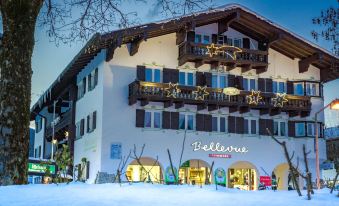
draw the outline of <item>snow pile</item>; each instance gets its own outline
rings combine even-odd
[[[117,184],[109,184],[93,185],[78,183],[72,183],[68,185],[63,184],[59,185],[33,185],[0,187],[0,206],[23,205],[23,206],[36,205],[47,205],[51,206],[56,205],[101,205],[106,205],[129,206],[133,205],[144,206],[159,205],[163,206],[176,205],[210,206],[225,205],[230,206],[234,205],[239,206],[259,205],[280,206],[300,206],[307,205],[318,206],[337,205],[339,198],[332,194],[326,189],[319,191],[315,191],[316,193],[311,201],[305,200],[306,196],[298,197],[296,191],[279,191],[275,192],[270,190],[262,191],[242,191],[235,189],[228,189],[221,187],[216,191],[214,185],[204,187],[183,185],[179,186],[173,185],[157,185],[137,183],[132,185],[124,184],[121,187]],[[303,191],[304,195],[307,192]]]

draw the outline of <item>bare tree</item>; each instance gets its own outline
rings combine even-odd
[[[296,174],[298,174],[299,173],[297,168],[298,166],[296,167],[293,165],[292,160],[294,156],[294,152],[293,151],[292,156],[290,156],[287,148],[286,143],[285,141],[280,142],[271,132],[267,127],[266,129],[268,133],[274,141],[280,145],[283,148],[286,160],[287,160],[291,173],[292,180],[294,185],[295,185],[296,190],[299,196],[302,196],[297,179]]]
[[[311,194],[315,194],[314,193],[312,186],[312,183],[311,174],[309,170],[308,165],[307,155],[310,154],[311,151],[306,152],[306,148],[304,144],[303,145],[303,154],[305,167],[306,173],[304,176],[303,174],[299,172],[299,175],[306,181],[307,189],[307,194],[308,200],[311,200]]]
[[[31,94],[31,78],[32,74],[31,61],[35,41],[34,36],[36,26],[41,26],[45,28],[51,40],[57,43],[61,42],[68,43],[78,40],[87,40],[93,33],[100,32],[108,32],[115,28],[124,28],[138,23],[137,12],[128,12],[123,9],[122,5],[124,1],[120,0],[32,0],[28,1],[18,0],[0,0],[0,11],[3,29],[3,34],[0,38],[0,185],[23,184],[27,184],[27,171],[29,136],[30,108]],[[164,14],[173,15],[186,14],[195,10],[200,9],[207,5],[204,0],[155,0],[155,4],[152,5],[153,11],[157,11]],[[130,0],[136,3],[142,3],[146,4],[150,1],[142,0]]]
[[[123,172],[126,165],[128,161],[131,156],[131,150],[130,150],[128,155],[127,156],[123,156],[121,159],[117,168],[116,176],[115,177],[115,181],[113,182],[118,181],[119,184],[121,184],[121,175],[126,174],[126,170],[125,172]]]

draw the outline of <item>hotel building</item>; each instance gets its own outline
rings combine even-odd
[[[203,184],[210,181],[230,187],[251,190],[257,189],[259,182],[270,177],[274,174],[278,178],[278,189],[287,189],[289,184],[289,169],[282,148],[267,134],[266,127],[281,141],[286,141],[290,154],[294,153],[293,164],[299,159],[299,170],[304,171],[302,149],[303,143],[311,152],[309,156],[309,164],[313,179],[315,179],[315,164],[314,141],[315,132],[314,115],[324,104],[323,93],[323,83],[339,78],[338,59],[330,53],[241,5],[231,4],[221,8],[200,12],[186,16],[95,35],[74,58],[40,99],[32,108],[31,118],[36,121],[35,148],[41,148],[40,158],[50,158],[53,135],[58,141],[54,147],[69,143],[74,160],[74,165],[80,164],[83,157],[87,159],[87,182],[94,183],[98,172],[115,173],[121,160],[136,148],[137,156],[144,147],[141,159],[141,167],[134,158],[129,158],[122,179],[132,181],[140,181],[151,180],[155,182],[170,183],[173,179],[168,151],[170,151],[172,164],[178,171],[179,181],[184,184]],[[319,139],[320,162],[326,160],[326,144],[324,138]],[[323,116],[321,116],[318,125],[323,137]],[[304,183],[300,177],[300,184]]]

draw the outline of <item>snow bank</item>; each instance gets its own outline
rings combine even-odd
[[[78,183],[74,183],[67,185],[63,184],[59,185],[33,185],[0,187],[0,206],[23,205],[27,206],[30,205],[46,205],[50,206],[57,205],[93,205],[130,206],[132,205],[145,206],[157,205],[166,206],[172,205],[215,206],[219,205],[230,206],[234,205],[239,206],[259,205],[266,206],[299,206],[308,205],[316,206],[339,205],[339,198],[333,194],[331,195],[328,190],[315,191],[316,193],[311,201],[306,200],[306,192],[303,190],[304,196],[298,197],[296,191],[280,191],[274,192],[270,190],[264,191],[240,191],[236,189],[228,189],[221,187],[216,192],[214,186],[202,186],[204,187],[183,185],[179,186],[173,185],[155,185],[138,183],[133,185],[123,184],[121,187],[116,184],[111,184],[93,185]]]

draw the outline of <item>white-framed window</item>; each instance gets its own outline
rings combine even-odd
[[[195,43],[197,43],[210,44],[211,40],[210,42],[210,35],[196,34],[195,35]]]
[[[210,36],[208,35],[203,35],[203,39],[202,43],[205,44],[210,44]]]
[[[306,82],[306,95],[311,96],[319,96],[319,83],[311,82]]]
[[[194,130],[195,126],[194,124],[195,120],[195,115],[191,113],[179,113],[179,129],[182,130]]]
[[[202,35],[200,34],[195,34],[195,43],[201,43],[202,39]]]
[[[43,122],[43,118],[40,116],[36,116],[35,123],[36,131],[35,129],[36,133],[39,133],[42,129]]]
[[[297,82],[299,83],[294,83],[294,95],[304,96],[304,83],[302,82]]]
[[[273,93],[286,93],[286,83],[282,81],[273,81]]]
[[[247,134],[254,135],[258,134],[259,129],[258,120],[259,119],[247,117],[245,118],[244,119],[244,134]]]
[[[150,82],[155,82],[160,83],[161,81],[161,71],[160,69],[156,69],[146,68],[145,71],[145,81]]]
[[[228,131],[227,128],[227,118],[226,116],[222,116],[218,115],[220,116],[212,116],[212,131],[215,132],[219,132],[224,133]]]
[[[277,136],[283,136],[283,137],[287,135],[287,127],[286,125],[288,124],[284,121],[274,120],[274,135]]]
[[[186,72],[180,71],[179,74],[179,84],[181,85],[194,86],[194,73],[192,72]]]
[[[81,121],[80,121],[76,123],[76,139],[80,139],[81,137]]]
[[[234,46],[237,47],[242,48],[242,39],[238,38],[234,38],[233,43]]]
[[[77,99],[80,99],[85,95],[86,91],[86,77],[81,80],[83,81],[80,81],[77,85],[78,90]]]
[[[232,46],[233,44],[233,39],[231,38],[227,38],[227,45]]]
[[[89,91],[93,90],[96,86],[98,82],[98,68],[94,69],[88,76],[88,91]]]
[[[97,114],[96,116],[97,112],[95,111],[91,113],[87,116],[87,132],[89,133],[93,132],[96,128],[96,122],[97,116],[96,118]]]
[[[245,91],[258,90],[256,89],[257,87],[257,80],[252,78],[243,78],[243,88]]]
[[[223,88],[227,87],[227,75],[223,74],[212,74],[212,88]]]
[[[159,111],[145,111],[144,123],[144,127],[147,128],[161,128],[161,120],[162,120],[161,116],[161,112]]]
[[[298,136],[304,136],[306,135],[305,128],[305,123],[303,122],[298,122],[296,123],[295,124],[295,135]]]

